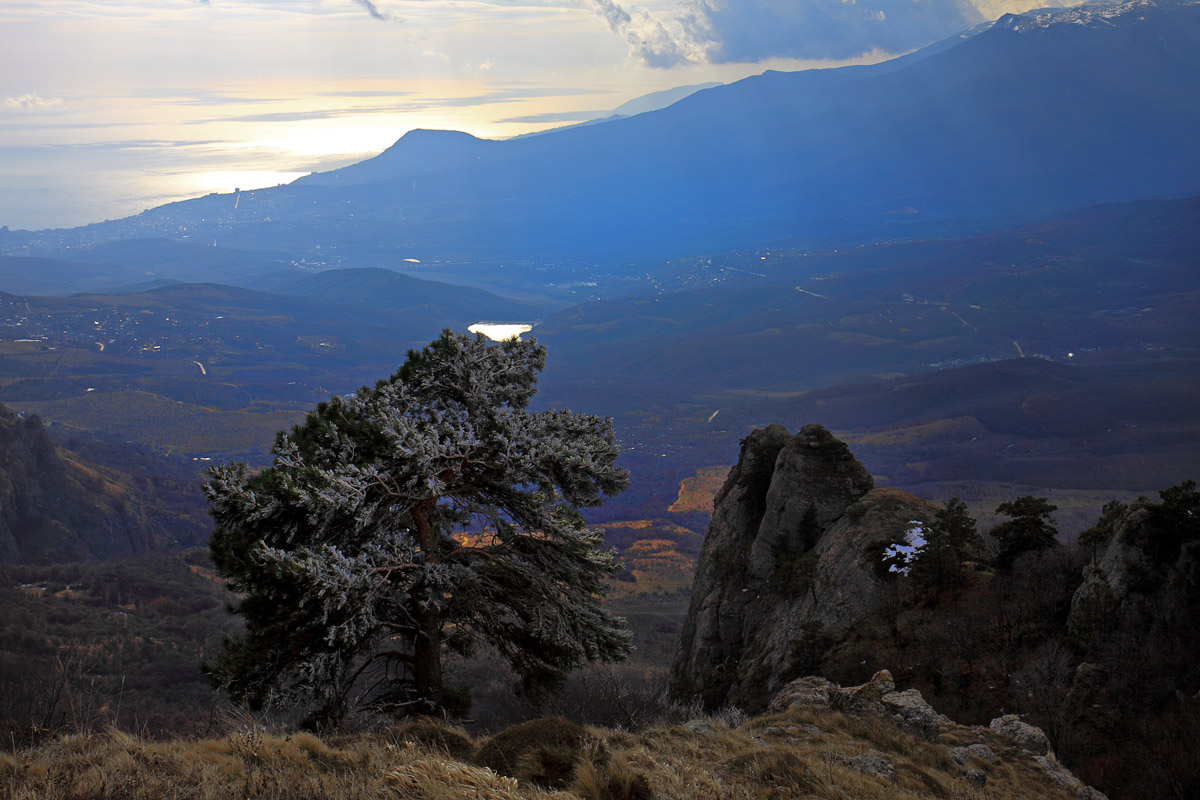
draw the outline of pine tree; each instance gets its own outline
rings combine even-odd
[[[912,578],[920,585],[930,587],[940,593],[957,588],[963,562],[980,557],[981,542],[976,530],[976,521],[970,514],[965,503],[957,497],[951,497],[936,514],[934,520],[925,526],[925,544],[920,549],[912,567]]]
[[[996,565],[1007,571],[1019,555],[1028,552],[1041,552],[1057,545],[1057,528],[1050,520],[1050,515],[1058,509],[1045,498],[1023,496],[1011,502],[1001,503],[995,512],[1011,518],[991,531],[999,546]]]
[[[1096,524],[1080,533],[1077,539],[1077,544],[1082,547],[1090,548],[1092,567],[1097,565],[1097,552],[1099,547],[1109,541],[1128,511],[1128,506],[1115,499],[1110,501],[1103,506],[1101,515]]]
[[[336,720],[352,708],[369,707],[400,713],[431,713],[443,709],[442,649],[468,654],[486,643],[509,662],[529,690],[552,683],[583,661],[621,659],[630,649],[629,633],[599,602],[617,565],[611,552],[601,549],[602,533],[586,528],[578,511],[628,487],[628,473],[614,464],[618,453],[610,420],[565,410],[527,411],[546,357],[543,346],[514,339],[497,344],[448,331],[420,352],[411,351],[397,373],[351,396],[322,402],[301,424],[275,438],[273,466],[256,473],[237,463],[212,468],[206,491],[217,526],[210,543],[214,564],[241,598],[234,609],[245,619],[245,635],[227,642],[216,664],[206,667],[216,684],[253,708],[268,704],[308,707],[311,725]]]

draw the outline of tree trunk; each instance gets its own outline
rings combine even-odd
[[[443,694],[441,657],[441,623],[436,606],[414,597],[417,622],[420,629],[415,641],[412,668],[416,695],[427,703],[427,713],[441,714]],[[427,565],[433,565],[441,562],[436,532],[429,521],[436,501],[428,500],[419,505],[412,513],[417,529],[419,543]],[[420,592],[422,588],[418,586],[415,591]]]
[[[413,670],[416,694],[427,702],[429,713],[440,714],[442,710],[442,667],[440,657],[440,621],[435,610],[423,606],[418,612],[418,619],[421,630],[416,640],[413,662]]]

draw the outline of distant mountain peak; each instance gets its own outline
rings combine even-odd
[[[414,128],[407,132],[389,148],[398,146],[403,142],[410,143],[457,140],[461,142],[472,141],[472,142],[483,141],[478,137],[464,131],[441,129],[434,129]]]
[[[321,185],[357,185],[381,182],[406,177],[459,168],[476,160],[497,143],[462,131],[417,128],[409,131],[387,149],[373,158],[326,173],[316,173],[294,182],[298,184]]]
[[[1036,29],[1045,29],[1064,24],[1094,27],[1113,24],[1113,21],[1130,14],[1141,13],[1148,9],[1166,6],[1200,5],[1200,0],[1129,0],[1125,2],[1110,2],[1106,0],[1095,0],[1083,4],[1067,8],[1057,7],[1036,9],[1017,14],[1007,13],[992,23],[991,28],[1009,30],[1020,33]]]

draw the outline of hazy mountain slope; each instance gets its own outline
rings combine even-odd
[[[657,110],[667,107],[684,98],[700,91],[722,85],[719,81],[709,83],[681,86],[644,95],[622,104],[612,111],[612,115],[630,116]]]
[[[1195,456],[1200,430],[1191,400],[1200,390],[1200,361],[1177,361],[1105,366],[1071,366],[1034,359],[1014,360],[932,372],[917,376],[822,389],[796,399],[763,402],[758,409],[759,418],[774,411],[779,419],[794,426],[813,419],[846,431],[856,450],[894,485],[913,487],[954,481],[990,482],[1083,489],[1148,490],[1187,479],[1200,467]]]
[[[207,525],[192,516],[154,507],[151,497],[141,496],[124,482],[128,478],[121,473],[97,467],[54,446],[36,415],[22,419],[0,405],[0,563],[43,563],[130,554],[168,546],[175,541],[194,541],[206,532]]]
[[[476,290],[422,281],[380,270],[350,271],[351,278],[333,273],[307,273],[294,290],[308,296],[278,294],[216,284],[180,284],[136,293],[37,297],[0,294],[0,401],[70,428],[137,442],[156,451],[194,459],[260,457],[276,431],[294,423],[303,410],[335,393],[347,393],[393,372],[409,349],[424,346],[446,327],[462,330],[476,321],[537,320],[533,308]],[[275,279],[283,285],[293,280],[286,275]]]
[[[407,133],[393,145],[376,157],[342,168],[323,173],[314,173],[298,180],[296,184],[319,186],[345,186],[383,181],[457,169],[485,156],[493,154],[500,142],[480,139],[464,132],[416,129]]]
[[[219,231],[213,233],[210,241],[175,241],[158,238],[135,238],[126,240],[100,243],[72,249],[69,255],[74,259],[112,267],[136,267],[139,280],[171,278],[191,283],[216,282],[238,284],[247,278],[291,267],[289,258],[279,253],[238,250],[217,245]]]
[[[938,217],[1029,215],[1102,202],[1186,193],[1200,188],[1199,106],[1193,88],[1200,83],[1200,4],[1170,0],[1136,0],[1123,6],[1006,17],[990,27],[886,66],[770,73],[693,94],[665,109],[607,123],[483,146],[472,142],[444,163],[460,166],[359,186],[317,186],[311,182],[242,194],[236,210],[229,196],[213,196],[157,209],[130,220],[89,227],[89,235],[113,239],[147,227],[175,237],[183,227],[203,240],[219,230],[225,244],[261,248],[316,248],[329,255],[380,252],[546,256],[647,255],[710,250],[788,235],[809,235]]]
[[[321,298],[329,302],[383,309],[441,315],[449,321],[473,317],[478,321],[532,320],[541,316],[541,310],[532,305],[502,297],[483,290],[420,279],[382,268],[356,268],[297,273],[293,271],[269,274],[247,282],[249,287],[279,294]]]
[[[45,295],[64,295],[87,290],[100,291],[142,279],[143,275],[134,269],[115,265],[98,265],[75,261],[33,257],[11,256],[0,256],[0,291],[12,294]]]
[[[570,308],[549,317],[534,332],[550,346],[551,360],[570,372],[578,365],[618,382],[654,382],[676,396],[692,391],[790,391],[821,386],[831,379],[919,371],[932,367],[1039,354],[1061,360],[1111,359],[1127,352],[1158,348],[1196,353],[1195,310],[1200,299],[1200,277],[1194,267],[1200,244],[1195,234],[1200,201],[1191,199],[1093,209],[1006,231],[960,239],[886,243],[839,252],[746,251],[683,262],[662,282],[688,290],[611,299]]]

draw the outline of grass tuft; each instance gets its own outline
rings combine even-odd
[[[813,779],[807,764],[794,753],[787,751],[768,750],[740,755],[725,762],[724,766],[732,772],[745,776],[766,789],[783,789],[806,793],[813,789]]]
[[[476,762],[502,775],[519,778],[542,786],[562,787],[569,783],[575,765],[578,761],[589,738],[587,732],[580,726],[561,717],[546,717],[522,723],[495,734],[475,754]]]
[[[401,723],[391,727],[383,734],[384,740],[393,744],[410,743],[435,751],[439,751],[461,761],[469,760],[476,750],[475,745],[469,736],[462,732],[449,727],[440,721],[430,718],[422,718],[417,720]]]
[[[582,800],[654,800],[647,777],[633,768],[625,757],[600,759],[585,755],[577,765],[570,791]]]

